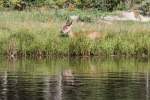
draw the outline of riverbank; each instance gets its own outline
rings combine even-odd
[[[106,23],[103,21],[98,21],[98,17],[102,17],[104,14],[99,14],[97,18],[96,15],[88,13],[80,13],[83,17],[84,21],[76,23],[73,27],[73,32],[84,33],[90,31],[96,31],[105,34],[105,37],[97,40],[91,40],[81,35],[80,37],[75,38],[71,39],[67,37],[60,37],[60,30],[62,26],[65,22],[68,12],[59,13],[55,11],[51,11],[45,10],[39,9],[41,10],[24,11],[20,12],[16,11],[1,11],[0,20],[0,55],[27,56],[61,56],[59,55],[66,56],[110,56],[114,55],[129,56],[150,56],[150,22],[146,22],[120,21],[113,21]],[[70,15],[75,13],[70,12]]]

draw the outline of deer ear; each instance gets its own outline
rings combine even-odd
[[[66,23],[70,22],[69,21],[69,19],[67,19]]]
[[[73,24],[73,20],[72,22],[71,20],[69,26]]]
[[[67,20],[66,25],[68,26],[72,25],[73,21],[71,20]]]

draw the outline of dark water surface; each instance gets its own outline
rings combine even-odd
[[[145,60],[125,59],[103,59],[95,58],[91,59],[87,58],[77,59],[73,59],[61,58],[63,59],[58,59],[36,60],[23,60],[11,61],[0,59],[0,100],[150,100],[150,65],[149,61]]]

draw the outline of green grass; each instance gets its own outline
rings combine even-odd
[[[16,11],[1,11],[0,18],[0,55],[7,55],[9,51],[17,50],[17,55],[24,56],[60,56],[58,55],[67,56],[92,56],[90,55],[99,56],[123,55],[126,56],[141,56],[143,55],[150,56],[150,23],[132,22],[112,22],[112,24],[109,24],[101,22],[97,23],[96,20],[100,17],[108,13],[99,13],[95,11],[91,13],[88,11],[82,11],[78,10],[71,12],[64,10],[58,10],[57,12],[54,10],[43,10],[39,9],[39,10],[24,11],[20,12]],[[79,14],[83,19],[90,18],[91,21],[85,19],[83,23],[80,22],[75,24],[72,31],[76,32],[97,31],[106,34],[105,38],[93,41],[85,37],[79,37],[71,39],[66,37],[60,37],[60,29],[65,21],[66,18],[72,14]],[[114,13],[109,13],[112,14]]]

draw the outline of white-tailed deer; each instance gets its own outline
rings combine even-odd
[[[76,31],[76,33],[72,31],[73,23],[73,21],[67,21],[65,25],[62,27],[61,34],[63,36],[67,36],[73,38],[73,37],[84,36],[88,38],[93,40],[101,38],[105,35],[99,32],[93,31],[89,31],[79,32],[77,33]]]

